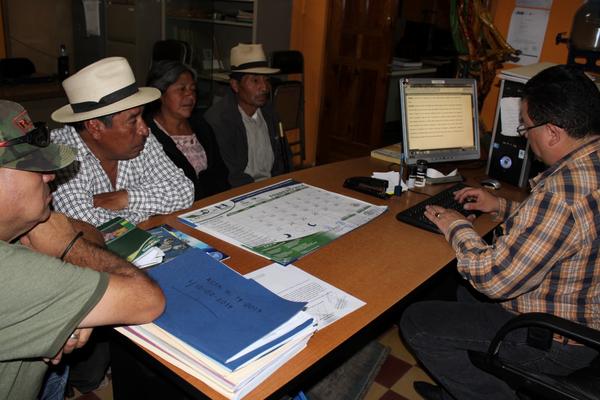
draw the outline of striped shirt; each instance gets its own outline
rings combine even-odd
[[[96,226],[112,218],[119,216],[137,224],[156,214],[165,214],[191,206],[194,194],[193,184],[184,174],[166,155],[158,142],[152,134],[148,136],[143,151],[134,159],[118,161],[118,173],[115,188],[111,183],[100,162],[81,138],[77,131],[69,125],[51,132],[53,142],[67,145],[77,149],[76,161],[68,167],[58,171],[55,183],[56,189],[53,195],[53,204],[55,209],[71,217],[82,220]],[[112,192],[126,189],[128,193],[128,207],[121,210],[113,210],[93,207],[93,196],[100,193]]]
[[[498,217],[505,220],[501,227],[502,234],[497,237],[493,245],[488,245],[472,228],[471,224],[463,220],[453,222],[448,232],[448,238],[457,254],[458,271],[478,290],[493,299],[498,300],[505,309],[519,313],[540,312],[552,314],[587,325],[595,329],[600,329],[600,254],[599,249],[600,235],[600,140],[596,139],[573,151],[532,180],[532,190],[530,196],[521,203],[501,199]]]

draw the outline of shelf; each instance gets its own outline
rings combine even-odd
[[[209,24],[222,25],[245,27],[252,28],[252,22],[242,22],[222,20],[217,20],[201,18],[188,17],[172,16],[167,16],[169,19],[182,21],[191,22],[205,23]]]

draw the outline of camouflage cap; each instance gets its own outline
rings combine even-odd
[[[22,143],[7,147],[0,147],[0,167],[31,171],[51,171],[60,169],[72,163],[75,157],[76,151],[68,146],[54,144],[50,144],[46,147],[38,147],[26,143]],[[31,120],[26,110],[20,104],[7,100],[0,100],[0,141],[5,141],[19,137],[26,134],[35,128]]]

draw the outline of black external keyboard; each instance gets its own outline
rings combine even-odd
[[[449,209],[453,209],[466,216],[473,214],[480,215],[481,213],[477,211],[467,210],[463,209],[463,204],[457,202],[454,198],[454,192],[455,192],[468,186],[462,183],[458,183],[448,188],[397,214],[396,217],[399,221],[404,222],[423,229],[436,233],[441,233],[435,224],[429,221],[424,214],[426,205],[437,205]]]

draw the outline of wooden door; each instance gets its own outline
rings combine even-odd
[[[330,7],[326,49],[326,59],[323,106],[321,111],[317,158],[319,164],[366,155],[381,144],[387,92],[389,65],[391,61],[393,42],[393,28],[397,11],[397,0],[331,0]]]

